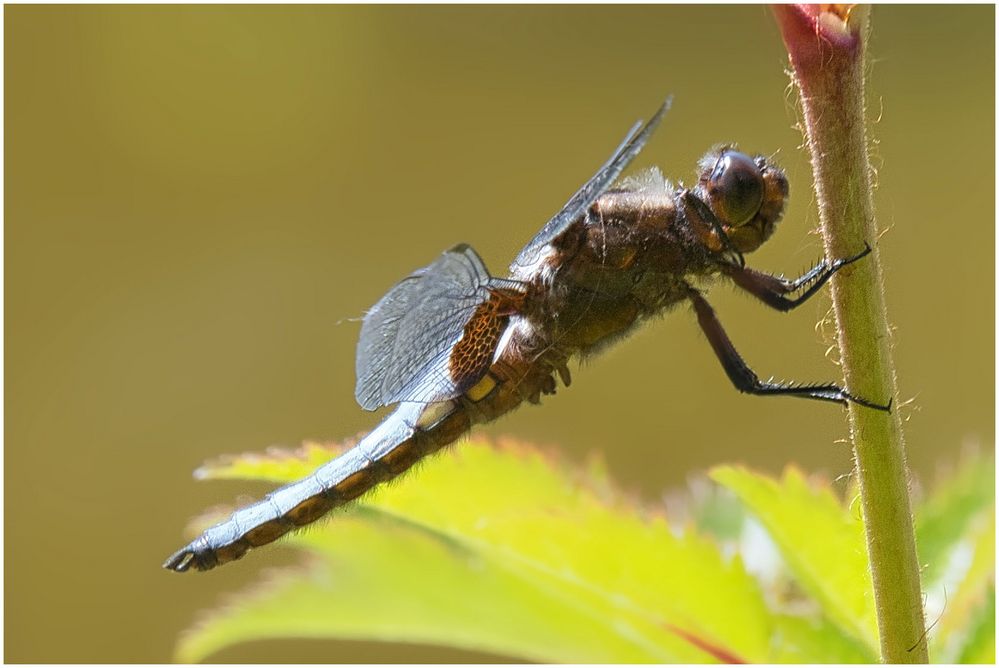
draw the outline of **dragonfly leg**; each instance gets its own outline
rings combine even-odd
[[[742,358],[732,343],[713,309],[700,293],[691,290],[689,297],[696,311],[699,324],[732,383],[741,392],[757,395],[785,395],[817,400],[835,402],[845,406],[851,402],[870,408],[890,412],[891,401],[886,405],[881,405],[853,395],[843,388],[833,383],[799,385],[761,380]]]
[[[787,312],[801,305],[817,292],[838,270],[863,258],[871,252],[871,247],[865,243],[865,249],[856,255],[831,262],[824,259],[799,278],[791,280],[775,276],[746,267],[733,265],[727,266],[724,271],[740,287],[756,297],[765,304],[779,311]],[[803,288],[807,288],[796,297],[787,297]]]

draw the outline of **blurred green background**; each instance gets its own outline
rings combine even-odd
[[[691,179],[695,160],[714,142],[737,141],[747,150],[776,154],[792,181],[792,202],[778,234],[749,260],[757,268],[794,275],[821,255],[809,171],[776,26],[764,7],[121,7],[6,6],[5,11],[5,410],[5,659],[10,662],[160,662],[169,660],[175,637],[202,609],[291,556],[274,548],[210,574],[178,576],[159,569],[163,559],[185,541],[184,523],[208,506],[266,490],[236,483],[196,483],[190,473],[205,458],[312,438],[339,439],[373,427],[378,419],[355,406],[353,361],[359,316],[393,283],[458,241],[472,243],[497,273],[606,156],[634,120],[649,115],[669,91],[675,107],[638,163],[661,165],[670,178]],[[877,203],[901,391],[910,461],[917,481],[927,485],[967,447],[994,448],[994,7],[878,7],[874,11],[869,105],[879,181]],[[733,461],[776,472],[789,460],[834,477],[851,471],[843,410],[811,402],[741,396],[732,389],[687,309],[682,309],[577,371],[572,389],[519,411],[485,431],[558,446],[576,460],[599,451],[622,484],[651,500],[710,465]],[[779,315],[721,285],[710,297],[740,350],[762,376],[825,381],[839,376],[824,352],[832,336],[815,328],[830,306],[827,296],[791,315]],[[259,643],[216,657],[226,661],[438,661],[503,659],[439,648],[307,641]]]

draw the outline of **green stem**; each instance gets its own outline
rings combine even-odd
[[[832,281],[832,294],[842,366],[850,393],[881,403],[897,396],[897,379],[892,357],[872,197],[871,168],[868,156],[864,111],[864,55],[869,15],[865,8],[844,9],[839,6],[777,6],[773,7],[791,58],[794,79],[803,106],[807,144],[810,151],[826,257],[850,257],[869,243],[874,249],[868,258],[842,270]],[[851,404],[848,411],[874,588],[882,661],[890,663],[928,663],[920,579],[909,495],[909,481],[899,411],[889,413]]]

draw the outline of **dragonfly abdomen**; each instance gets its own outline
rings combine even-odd
[[[248,551],[275,541],[289,531],[314,522],[335,508],[352,501],[379,484],[405,472],[421,459],[460,438],[471,427],[471,419],[463,404],[458,401],[432,405],[404,404],[354,447],[321,467],[309,476],[271,492],[264,499],[234,512],[227,520],[204,531],[199,537],[167,559],[163,567],[180,572],[192,569],[204,571],[240,558]]]

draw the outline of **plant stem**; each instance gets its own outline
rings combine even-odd
[[[851,393],[879,403],[897,396],[897,379],[891,352],[872,196],[871,169],[868,156],[864,112],[864,58],[869,12],[863,7],[823,6],[777,6],[773,7],[791,58],[794,82],[799,91],[804,114],[807,145],[810,151],[826,258],[850,257],[869,243],[874,251],[864,260],[844,269],[831,282],[840,353],[847,386]],[[890,663],[926,663],[928,659],[918,561],[916,553],[901,421],[897,410],[890,413],[851,404],[848,411],[874,588],[882,661]]]

